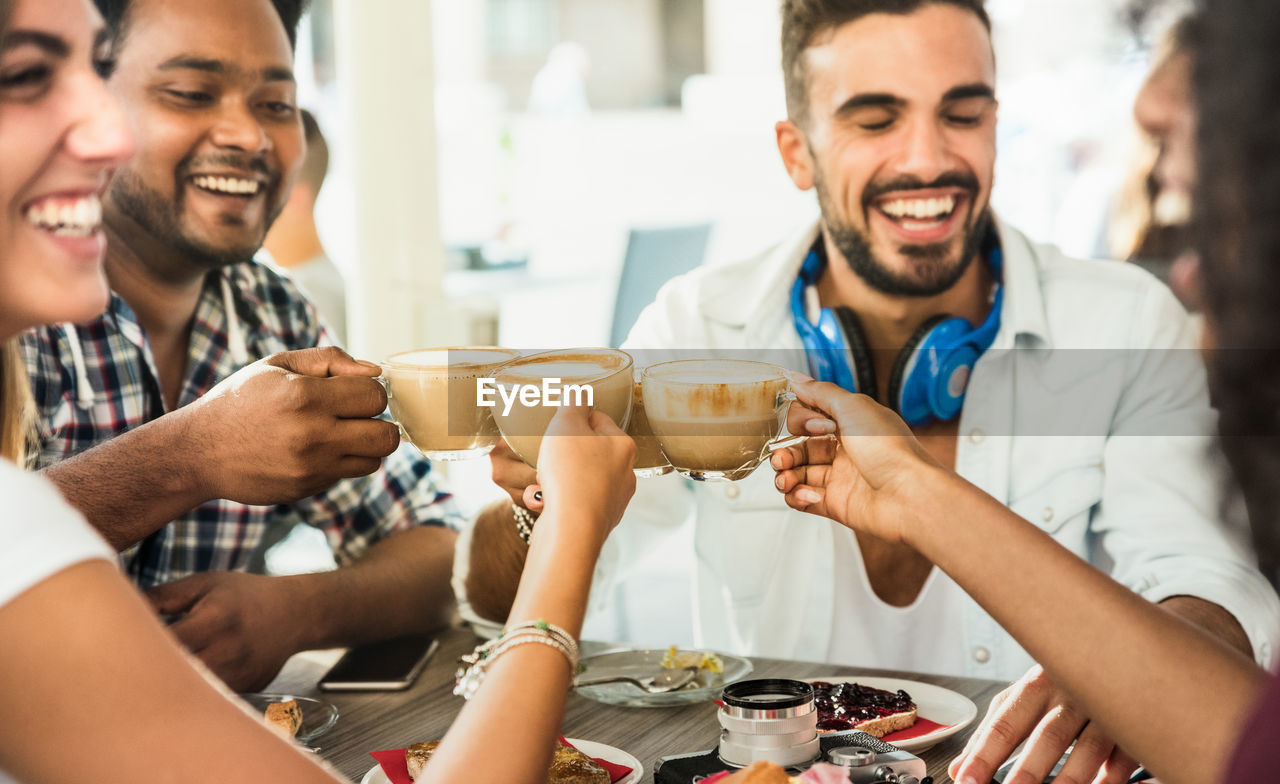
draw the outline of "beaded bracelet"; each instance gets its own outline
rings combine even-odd
[[[512,508],[517,532],[524,543],[529,544],[530,542],[534,523],[537,519],[532,512],[526,508],[513,503]]]
[[[579,650],[577,642],[564,630],[543,620],[538,620],[519,624],[506,629],[499,636],[480,645],[471,653],[460,657],[456,673],[454,694],[469,700],[478,690],[486,675],[488,669],[499,656],[516,647],[526,644],[543,644],[560,651],[566,658],[572,672],[576,674]]]

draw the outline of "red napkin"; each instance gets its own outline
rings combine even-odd
[[[393,784],[413,784],[408,774],[404,749],[379,751],[369,753],[379,764],[383,771]],[[595,762],[599,764],[609,773],[611,782],[616,783],[632,772],[631,768],[613,763],[599,758],[593,758]],[[563,745],[573,747],[561,735],[560,739]]]
[[[596,763],[600,765],[609,773],[611,783],[615,783],[621,780],[631,773],[632,769],[628,767],[610,762],[599,758],[592,758]],[[560,741],[563,746],[577,749],[571,745],[564,736],[560,736]]]
[[[954,725],[941,725],[922,717],[917,716],[916,722],[913,726],[890,734],[883,737],[883,741],[891,744],[919,737],[938,730],[945,729]]]
[[[409,776],[405,759],[405,749],[398,750],[378,751],[369,753],[379,764],[383,771],[393,784],[413,784]]]

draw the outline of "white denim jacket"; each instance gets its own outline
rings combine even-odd
[[[1163,284],[1129,264],[1072,260],[1000,223],[1005,292],[999,336],[974,369],[959,426],[956,467],[960,474],[1150,601],[1186,594],[1220,605],[1241,621],[1261,664],[1269,666],[1280,629],[1280,601],[1257,569],[1240,532],[1231,532],[1218,522],[1218,481],[1210,451],[1216,416],[1209,405],[1205,378],[1187,315]],[[767,465],[740,483],[697,483],[673,477],[642,481],[622,523],[610,538],[597,570],[592,609],[599,612],[614,595],[611,582],[638,561],[656,530],[693,522],[696,564],[692,605],[695,644],[733,653],[819,661],[827,658],[835,606],[832,544],[838,525],[786,508]],[[640,317],[624,347],[651,362],[655,351],[678,349],[744,350],[776,363],[785,351],[794,369],[805,370],[802,346],[792,322],[788,297],[802,261],[818,234],[816,223],[763,255],[738,264],[702,268],[669,282]],[[1022,676],[1032,660],[980,607],[965,596],[962,639],[920,639],[918,647],[963,645],[966,675],[1009,680]],[[865,666],[917,670],[909,656],[891,661],[858,661]]]

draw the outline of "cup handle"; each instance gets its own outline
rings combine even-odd
[[[769,453],[792,446],[801,442],[809,437],[802,434],[800,435],[793,435],[776,439],[770,442],[766,448]],[[780,408],[784,405],[789,405],[798,399],[794,392],[789,387],[778,393],[776,401],[776,406]]]
[[[373,379],[384,388],[388,403],[388,407],[392,396],[391,387],[389,377],[385,376],[385,369],[383,373]],[[402,441],[412,442],[403,426],[390,412],[388,408],[383,411],[397,427]]]
[[[767,446],[767,451],[771,454],[776,451],[790,447],[808,439],[808,435],[794,435],[771,441]]]

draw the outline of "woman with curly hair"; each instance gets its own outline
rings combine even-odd
[[[1275,780],[1280,764],[1280,683],[1244,657],[1117,584],[1056,544],[1050,537],[930,458],[895,414],[871,401],[823,383],[801,381],[795,385],[798,398],[812,410],[792,409],[791,432],[834,433],[774,455],[777,483],[789,504],[887,540],[910,544],[949,574],[1000,622],[1122,747],[1169,784]],[[1270,0],[1204,0],[1203,32],[1196,67],[1200,120],[1196,229],[1207,315],[1207,357],[1221,414],[1221,443],[1232,473],[1224,508],[1241,496],[1248,508],[1262,560],[1274,565],[1280,552],[1280,322],[1280,48],[1280,20]],[[954,764],[951,772],[959,784],[985,784],[1002,760],[972,755]],[[1040,759],[1025,765],[1015,784],[1041,780],[1029,770],[1047,770],[1056,760]],[[1080,772],[1064,769],[1058,780]]]

